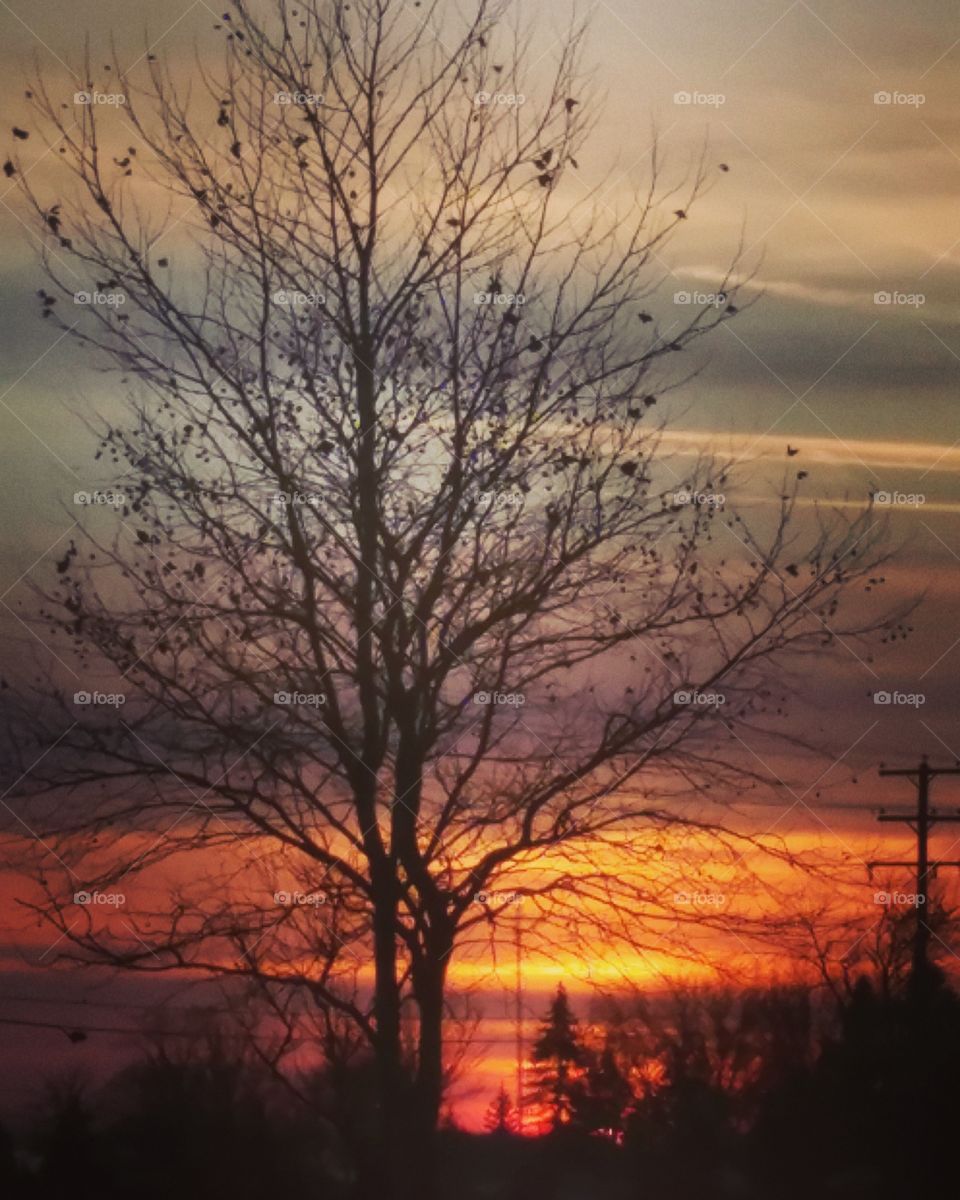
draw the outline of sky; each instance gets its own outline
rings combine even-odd
[[[878,761],[910,766],[923,754],[949,765],[960,755],[958,714],[960,513],[960,326],[956,296],[960,279],[960,9],[945,0],[895,4],[886,0],[742,0],[734,5],[705,0],[599,0],[578,6],[591,25],[587,56],[598,96],[597,125],[577,168],[585,188],[605,178],[604,203],[617,213],[647,177],[654,130],[668,171],[680,177],[703,151],[711,185],[657,265],[662,281],[653,303],[665,329],[689,312],[684,295],[713,292],[739,246],[755,304],[713,335],[699,359],[702,371],[672,399],[674,448],[715,445],[750,464],[745,492],[760,506],[780,476],[788,443],[800,452],[791,462],[811,472],[804,504],[862,505],[871,490],[902,498],[879,510],[898,554],[885,573],[892,598],[925,593],[910,642],[870,659],[861,649],[840,647],[815,675],[790,681],[826,746],[823,758],[762,761],[787,789],[782,810],[769,810],[782,831],[836,835],[862,850],[875,835],[871,805],[910,801],[909,787],[876,778]],[[0,525],[0,623],[9,634],[32,640],[17,616],[30,607],[29,583],[49,569],[76,517],[71,495],[84,487],[90,465],[82,418],[109,386],[37,316],[37,241],[9,181],[0,190],[0,478],[4,518]],[[0,97],[9,125],[27,120],[22,98],[34,60],[45,75],[62,78],[82,53],[83,36],[102,49],[112,37],[127,62],[150,50],[185,63],[196,42],[202,54],[212,49],[217,9],[187,0],[0,0]],[[519,0],[517,14],[535,20],[533,50],[549,62],[570,10],[561,4]],[[923,696],[918,706],[875,704],[877,690]],[[25,979],[8,963],[20,995],[36,995],[44,983]],[[960,786],[943,782],[943,804],[960,804]],[[946,830],[939,849],[948,858],[953,839]],[[892,853],[906,847],[893,838],[883,844]]]

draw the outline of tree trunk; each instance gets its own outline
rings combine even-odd
[[[420,1158],[420,1164],[416,1173],[419,1181],[417,1196],[425,1200],[439,1200],[439,1191],[437,1130],[444,1089],[443,1034],[444,999],[446,970],[452,945],[448,932],[444,930],[431,949],[429,959],[418,966],[414,976],[414,987],[418,1005],[419,1025],[418,1065],[414,1088],[412,1115],[415,1125],[412,1141]]]
[[[375,1050],[379,1096],[379,1139],[372,1164],[360,1164],[362,1180],[360,1194],[363,1200],[406,1200],[410,1193],[406,1188],[408,1155],[407,1116],[409,1086],[404,1077],[400,1032],[400,1007],[396,965],[395,917],[395,884],[389,864],[385,862],[380,868],[385,878],[375,882],[374,927],[374,1013],[376,1021],[376,1037]]]

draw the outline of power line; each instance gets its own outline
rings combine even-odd
[[[93,1033],[137,1035],[145,1031],[134,1028],[123,1028],[82,1024],[78,1025],[72,1022],[60,1023],[48,1022],[26,1019],[0,1017],[0,1025],[29,1027],[51,1029],[71,1036],[71,1034],[82,1034]]]
[[[0,1025],[29,1027],[49,1029],[70,1035],[70,1033],[99,1033],[138,1036],[183,1037],[195,1032],[188,1029],[171,1029],[136,1027],[117,1027],[93,1025],[82,1022],[49,1022],[23,1018],[0,1017]],[[465,1044],[469,1046],[490,1047],[509,1045],[513,1044],[513,1037],[505,1033],[503,1037],[482,1039],[469,1036],[445,1036],[444,1040],[446,1044]],[[297,1045],[317,1044],[315,1039],[305,1037],[294,1040]],[[247,1034],[244,1030],[244,1036],[251,1037],[255,1040],[269,1040],[255,1034]],[[219,1015],[231,1015],[225,1010],[219,1010]]]
[[[9,1002],[17,1002],[86,1008],[125,1010],[150,1013],[177,1011],[186,1012],[202,1009],[207,1012],[213,1012],[229,1016],[229,1009],[217,1009],[200,1001],[193,1004],[174,1004],[162,1001],[152,1004],[138,1004],[122,1001],[93,1000],[30,995],[0,995],[0,1003]]]

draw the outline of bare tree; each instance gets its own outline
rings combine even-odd
[[[893,879],[885,879],[877,891],[874,883],[844,888],[833,902],[808,906],[804,912],[794,917],[793,929],[787,932],[793,957],[805,974],[824,989],[838,1011],[848,1006],[862,981],[869,980],[884,1004],[908,993],[911,984],[914,946],[917,933],[918,903],[916,895],[900,889]],[[957,906],[950,894],[938,882],[919,900],[919,915],[932,933],[930,957],[934,981],[954,978],[958,932]],[[873,903],[862,903],[864,889]]]
[[[820,525],[803,540],[794,528],[795,481],[756,529],[722,505],[723,468],[713,461],[667,458],[657,406],[683,350],[736,312],[735,294],[665,330],[649,312],[663,249],[712,178],[703,159],[679,192],[666,185],[654,151],[647,184],[625,214],[580,175],[595,105],[575,28],[546,72],[523,33],[503,29],[505,3],[483,0],[460,27],[434,5],[307,0],[254,15],[241,4],[223,18],[224,66],[199,62],[187,93],[171,68],[147,59],[142,86],[115,66],[109,77],[127,101],[108,121],[97,103],[67,113],[45,85],[33,89],[40,120],[72,181],[56,194],[18,174],[48,244],[44,313],[120,368],[128,409],[96,427],[122,509],[108,532],[94,520],[60,563],[41,616],[71,644],[84,673],[127,697],[123,710],[73,706],[59,679],[23,695],[46,756],[20,741],[30,824],[44,839],[43,906],[65,956],[148,972],[192,970],[257,981],[285,1016],[316,1008],[359,1030],[378,1062],[384,1151],[377,1196],[428,1195],[429,1146],[442,1097],[446,979],[454,949],[528,905],[531,949],[555,936],[558,922],[620,941],[677,927],[676,907],[659,883],[668,837],[695,863],[724,855],[733,869],[751,842],[722,819],[723,795],[763,775],[741,756],[730,723],[760,718],[771,665],[869,629],[843,617],[842,595],[871,555],[873,516]],[[116,918],[70,903],[74,891],[118,888],[130,898]],[[80,275],[90,295],[124,297],[64,314]],[[409,1070],[402,1046],[412,1027],[416,1042]]]

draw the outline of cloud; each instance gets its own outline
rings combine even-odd
[[[938,443],[913,442],[790,435],[789,442],[800,451],[797,461],[804,467],[814,464],[834,466],[866,466],[902,471],[960,473],[960,443],[946,447]],[[785,463],[786,435],[773,433],[754,435],[749,433],[721,434],[708,430],[674,429],[665,431],[662,436],[664,446],[682,454],[713,452],[749,462],[774,460]]]

